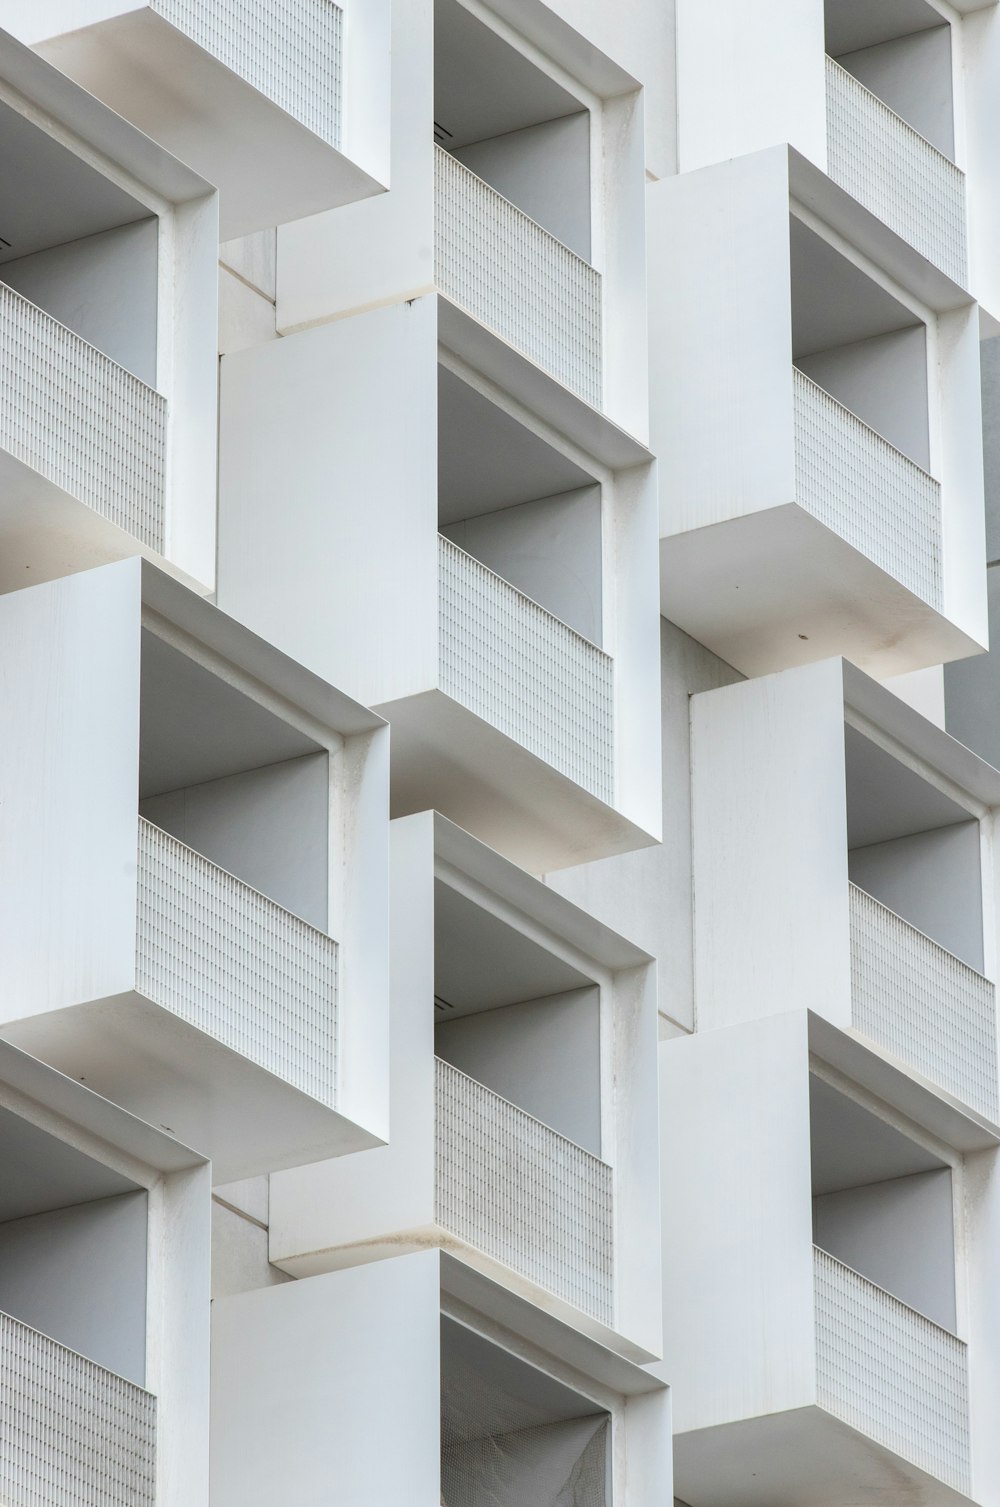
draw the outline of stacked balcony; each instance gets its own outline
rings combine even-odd
[[[435,1061],[436,1128],[435,1218],[444,1229],[497,1262],[610,1328],[614,1318],[614,1223],[612,1167],[440,1058]]]
[[[58,1502],[63,1507],[152,1507],[155,1502],[156,1399],[148,1392],[5,1313],[0,1315],[0,1495],[6,1507],[29,1507]]]
[[[439,535],[441,688],[445,693],[608,805],[614,798],[613,661],[609,655],[445,537]]]

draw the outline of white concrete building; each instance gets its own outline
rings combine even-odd
[[[0,1501],[20,1507],[1000,1507],[1000,1057],[997,1029],[1000,625],[1000,11],[996,0],[631,0],[0,0]]]

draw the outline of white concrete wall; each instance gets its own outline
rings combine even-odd
[[[147,1194],[140,1190],[0,1224],[0,1309],[137,1384],[145,1385],[147,1226]]]
[[[943,1168],[822,1195],[813,1200],[814,1242],[839,1260],[936,1323],[954,1332],[956,1322],[954,1231],[951,1172]]]
[[[596,986],[453,1019],[440,1020],[434,1034],[437,1055],[594,1154],[601,1156],[600,992]]]
[[[683,172],[787,142],[825,170],[826,160],[823,0],[774,0],[765,15],[738,0],[708,6],[701,0],[676,0],[678,147],[679,168]]]
[[[983,905],[980,822],[972,821],[850,850],[849,871],[851,880],[973,968],[983,971]]]
[[[977,299],[995,319],[1000,317],[1000,268],[995,250],[1000,241],[1000,195],[997,191],[996,143],[1000,129],[1000,11],[990,4],[962,18],[960,45],[965,108],[961,113],[965,150],[960,162],[966,172],[969,240],[970,288]]]
[[[223,358],[221,370],[221,444],[218,601],[221,608],[364,704],[377,704],[433,688],[437,678],[436,301],[422,298],[341,321]]]
[[[0,913],[6,918],[0,958],[4,1019],[16,1019],[130,990],[134,984],[139,700],[140,604],[139,560],[133,559],[0,596],[0,654],[5,722],[18,733],[0,740],[0,789],[8,793],[0,805]]]
[[[842,665],[837,659],[700,694],[692,699],[692,803],[696,1021],[702,1030],[798,1008],[813,1010],[839,1025],[850,1025],[850,990]]]
[[[217,1300],[213,1306],[211,1485],[212,1507],[244,1507],[247,1502],[294,1502],[297,1507],[384,1507],[439,1507],[439,1257],[426,1252]]]
[[[922,324],[797,358],[796,366],[923,469],[930,470],[926,331]]]
[[[932,471],[942,485],[942,565],[945,614],[979,644],[988,645],[988,614],[985,571],[984,488],[979,341],[979,311],[972,304],[937,317],[936,351],[932,352],[930,399],[932,426]]]
[[[672,1377],[675,1433],[806,1406],[815,1401],[815,1368],[807,1024],[804,1010],[766,1020],[660,1043],[665,1370]]]
[[[603,641],[603,569],[601,491],[597,485],[504,509],[442,527],[441,533],[597,645]]]
[[[945,155],[954,159],[955,142],[951,47],[951,27],[946,23],[938,27],[842,55],[837,60],[841,65]]]
[[[787,152],[779,148],[650,186],[647,193],[650,330],[651,443],[662,464],[660,537],[793,502],[795,495],[792,420],[792,357]],[[722,24],[718,15],[699,5],[714,30]],[[771,38],[779,34],[779,22],[759,28]]]
[[[157,375],[158,221],[152,218],[58,246],[2,265],[1,279],[150,386],[156,386]]]
[[[590,259],[591,249],[590,116],[587,111],[511,132],[457,149],[454,156],[586,261]]]
[[[146,799],[140,803],[140,814],[313,925],[325,930],[328,914],[327,876],[329,809],[329,772],[327,755],[321,752]]]

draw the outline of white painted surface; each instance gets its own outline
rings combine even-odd
[[[797,358],[797,367],[922,468],[930,470],[926,336],[923,324]]]
[[[435,1054],[595,1155],[601,1156],[600,1065],[600,997],[596,987],[477,1013],[451,1021],[439,1018],[435,1033]]]
[[[850,879],[974,969],[983,972],[983,896],[981,874],[981,837],[979,821],[972,821],[850,850],[849,863]]]
[[[0,1309],[131,1381],[145,1386],[147,1226],[147,1194],[141,1190],[0,1224]]]
[[[591,257],[590,121],[587,110],[577,114],[542,123],[458,148],[453,154],[470,169],[586,261]]]
[[[951,25],[943,24],[936,28],[897,38],[839,56],[837,60],[841,65],[941,152],[954,160],[955,140],[952,82]]]
[[[813,1200],[813,1226],[815,1243],[848,1266],[952,1333],[956,1325],[954,1227],[951,1172],[943,1168],[822,1195]]]
[[[293,1501],[301,1507],[356,1507],[397,1507],[403,1500],[417,1507],[438,1507],[439,1446],[438,1395],[439,1257],[428,1252],[217,1300],[213,1309],[212,1379],[212,1507],[243,1507],[248,1502]]]
[[[158,225],[155,217],[144,221],[71,242],[2,265],[1,279],[146,383],[157,386],[157,287]]]

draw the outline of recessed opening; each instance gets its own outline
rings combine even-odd
[[[951,1170],[946,1162],[817,1076],[810,1075],[813,1242],[915,1310],[954,1333],[956,1321],[953,1196]]]
[[[849,725],[845,730],[849,875],[852,881],[975,970],[983,970],[983,910],[979,822],[964,808]]]
[[[912,312],[795,216],[790,217],[792,340],[794,363],[800,370],[918,465],[929,470],[928,395],[926,327]]]
[[[952,86],[951,27],[938,10],[923,0],[835,0],[825,0],[826,52],[943,154],[954,157],[954,108]]]
[[[455,0],[435,0],[434,126],[436,142],[585,260],[591,256],[590,189],[590,112],[573,96]]]
[[[150,210],[6,104],[0,105],[0,280],[151,386],[156,382],[158,252],[158,221]]]
[[[228,682],[146,629],[142,633],[139,814],[316,927],[327,930],[329,763],[327,750]]]
[[[439,370],[438,413],[438,483],[439,529],[445,536],[596,645],[602,643],[602,584],[603,562],[601,488],[595,478],[491,402],[477,390],[442,366]]]
[[[435,885],[435,1052],[441,1058],[595,1155],[601,1155],[600,988],[592,979],[439,879]]]
[[[0,1109],[0,1310],[139,1385],[145,1382],[147,1194],[140,1186],[5,1109]]]
[[[448,1507],[523,1507],[528,1503],[558,1503],[562,1507],[606,1507],[610,1503],[611,1439],[610,1415],[587,1398],[451,1319],[441,1318],[441,1501]]]

